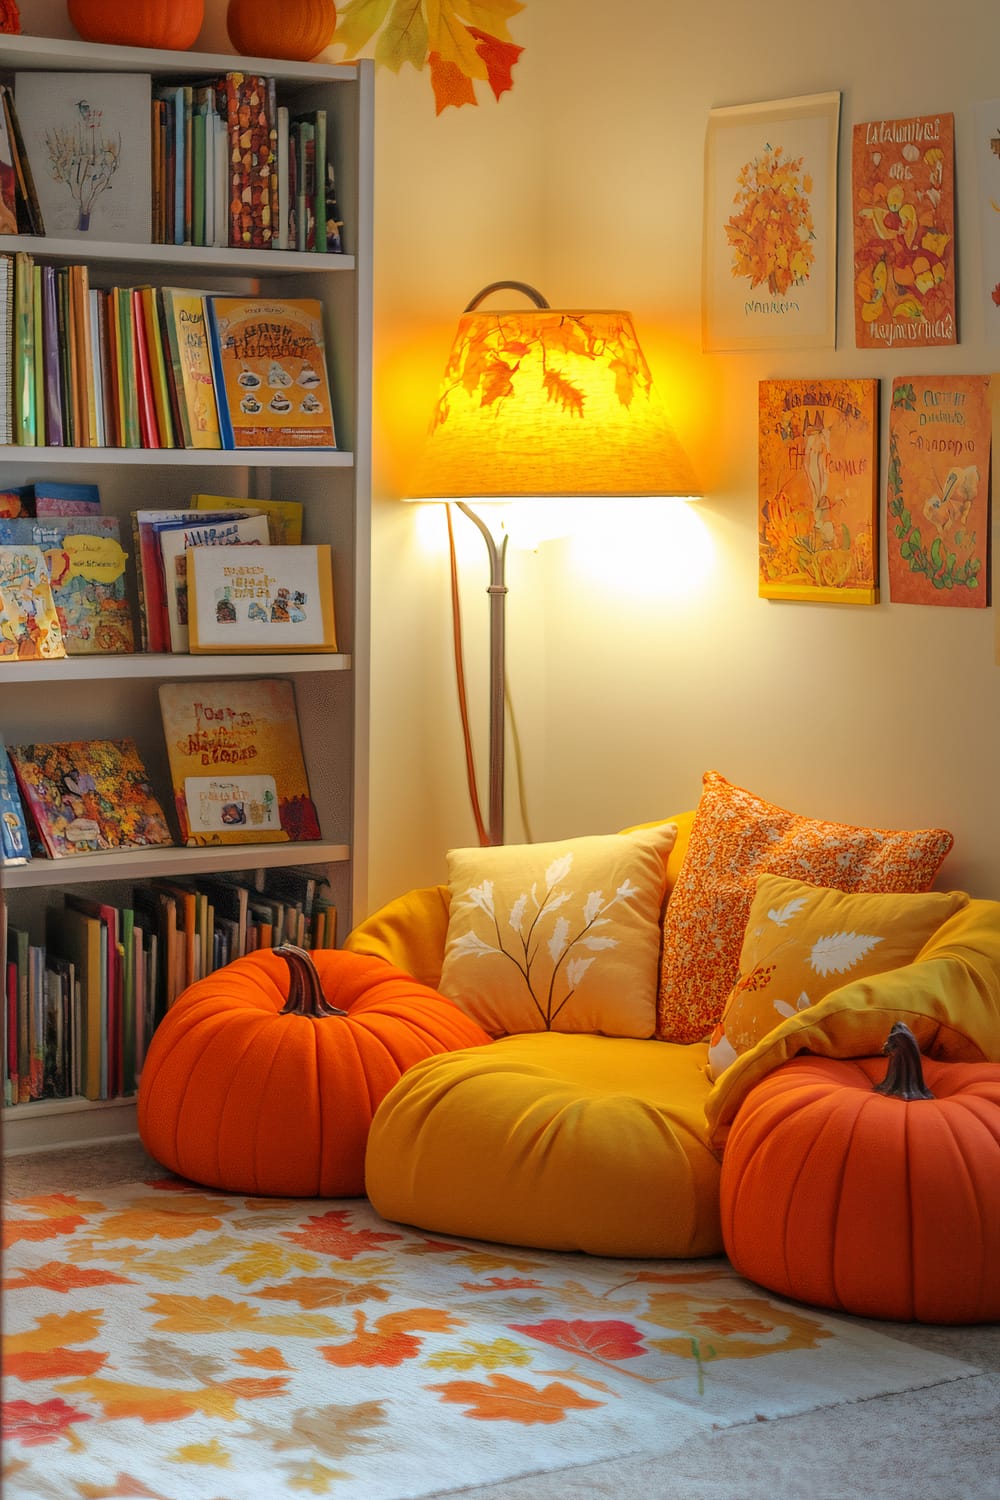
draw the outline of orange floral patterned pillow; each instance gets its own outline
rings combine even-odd
[[[664,924],[656,1036],[668,1041],[688,1043],[706,1038],[721,1019],[728,993],[738,978],[740,950],[759,873],[772,873],[847,892],[927,892],[954,840],[943,828],[906,831],[867,828],[806,818],[771,804],[711,771],[703,776],[703,789],[683,864],[667,907]]]

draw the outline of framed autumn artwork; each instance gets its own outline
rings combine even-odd
[[[758,486],[759,596],[767,599],[862,604],[878,603],[878,383],[876,379],[762,380],[759,384],[759,482]]]
[[[705,351],[742,350],[776,346],[786,348],[834,348],[836,340],[836,293],[837,163],[840,93],[833,92],[768,103],[718,108],[710,112],[706,136],[702,321]]]
[[[974,108],[974,127],[982,253],[981,259],[982,293],[987,341],[994,346],[1000,344],[1000,99],[977,103]]]
[[[954,185],[954,115],[942,115],[878,120],[856,125],[853,132],[852,181],[855,334],[858,349],[935,346],[957,344]]]
[[[893,382],[889,421],[889,450],[887,476],[887,526],[890,599],[894,602],[984,609],[989,604],[988,567],[990,554],[989,501],[992,432],[991,379],[988,375],[954,376],[898,377]]]

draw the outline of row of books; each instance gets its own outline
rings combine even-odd
[[[331,548],[326,544],[301,544],[302,504],[290,501],[249,502],[232,497],[195,494],[192,508],[132,512],[131,521],[142,650],[158,652],[217,654],[327,652],[336,650]],[[78,655],[134,652],[135,639],[126,582],[127,555],[121,544],[119,519],[101,514],[98,486],[89,484],[45,484],[0,491],[0,663]],[[38,490],[47,509],[32,516]]]
[[[0,255],[0,444],[136,448],[188,448],[335,447],[335,438],[321,304],[312,298],[224,297],[181,288],[142,286],[91,287],[88,265],[41,265],[26,251]]]
[[[171,785],[169,798],[158,795],[138,746],[133,738],[35,742],[1,745],[4,863],[23,863],[32,857],[63,858],[125,850],[175,846],[175,837],[164,808],[172,807],[180,843],[188,846],[313,841],[322,836],[304,762],[292,681],[277,678],[161,683],[158,694]]]
[[[3,990],[3,1100],[9,1106],[44,1098],[106,1099],[134,1095],[152,1034],[164,1014],[188,985],[249,952],[288,943],[311,949],[336,947],[336,910],[324,893],[325,879],[308,870],[290,867],[227,877],[149,881],[135,886],[121,906],[68,893],[45,913],[44,942],[32,942],[29,931],[8,925]]]
[[[148,74],[18,72],[0,97],[0,159],[11,164],[9,176],[0,173],[0,231],[101,240],[340,252],[342,245],[326,111],[321,108],[298,114],[278,102],[275,78],[233,70],[201,81],[156,81]]]

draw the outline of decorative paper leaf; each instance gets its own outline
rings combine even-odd
[[[469,1407],[465,1415],[480,1420],[504,1420],[529,1425],[562,1421],[569,1410],[600,1407],[604,1403],[587,1399],[560,1382],[553,1382],[540,1389],[506,1375],[490,1375],[486,1383],[458,1381],[428,1386],[429,1390],[440,1392],[443,1400]]]
[[[813,945],[809,960],[811,967],[822,976],[832,973],[843,973],[867,955],[883,939],[878,936],[859,934],[852,932],[840,932],[818,939]]]
[[[503,93],[513,88],[513,68],[524,49],[471,26],[470,34],[476,41],[476,49],[485,64],[488,82],[495,97],[498,101]]]
[[[390,8],[391,0],[349,0],[348,4],[339,7],[335,34],[337,45],[343,49],[346,57],[350,59],[356,58],[384,23]]]
[[[437,52],[430,51],[428,60],[431,82],[435,100],[435,113],[439,115],[448,106],[460,107],[466,104],[477,104],[474,89],[471,81],[454,62],[443,60]]]
[[[376,63],[398,73],[405,63],[409,63],[417,70],[422,69],[428,53],[428,31],[421,0],[395,0],[391,14],[376,44],[374,54]],[[339,24],[336,38],[339,40]]]

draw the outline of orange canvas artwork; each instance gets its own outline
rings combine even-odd
[[[944,115],[876,121],[855,125],[853,138],[854,297],[857,348],[924,347],[957,343],[954,190],[954,115]]]
[[[764,380],[759,387],[759,595],[763,598],[867,604],[878,602],[877,461],[877,381],[873,379]]]
[[[989,492],[991,449],[991,381],[988,375],[897,378],[893,384],[889,426],[889,454],[887,480],[887,513],[890,598],[894,602],[984,609],[988,604]]]

